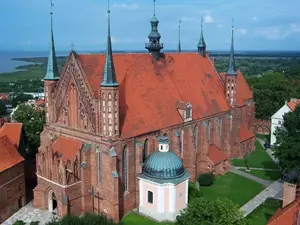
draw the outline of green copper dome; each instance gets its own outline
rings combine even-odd
[[[162,179],[171,179],[178,178],[184,175],[185,174],[185,170],[182,163],[181,159],[173,152],[171,151],[165,152],[161,152],[157,151],[150,155],[145,162],[143,169],[143,174],[151,178]]]

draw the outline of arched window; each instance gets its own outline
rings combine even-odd
[[[102,181],[102,151],[98,148],[96,149],[98,161],[98,183],[101,183]]]
[[[127,191],[128,189],[128,151],[126,145],[125,147],[122,154],[122,173],[123,181],[124,191]]]
[[[207,140],[210,141],[211,137],[211,123],[212,122],[208,121],[207,128],[207,133],[206,131],[207,135]]]
[[[193,131],[193,144],[195,149],[197,149],[198,145],[198,131],[199,133],[198,125],[195,125]]]
[[[222,136],[222,117],[220,117],[219,120],[219,135]]]
[[[178,149],[181,154],[182,151],[182,133],[180,130],[178,133]]]
[[[144,146],[142,158],[142,162],[144,162],[146,159],[149,153],[148,144],[148,139],[146,139],[144,143]]]

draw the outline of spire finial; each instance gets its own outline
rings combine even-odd
[[[203,28],[203,16],[201,16],[201,31]]]
[[[236,75],[235,59],[234,58],[234,18],[232,18],[232,30],[231,45],[230,52],[229,61],[228,74],[231,75]]]
[[[111,0],[108,0],[108,11],[107,9],[108,17],[108,30],[107,43],[106,58],[105,65],[104,69],[103,80],[101,84],[102,87],[118,87],[119,85],[117,81],[115,71],[113,59],[112,48],[111,38],[110,29],[110,13],[111,13],[109,5],[110,1]]]
[[[153,0],[153,11],[154,9],[153,14],[155,17],[156,13],[156,0]]]
[[[203,16],[201,16],[201,30],[200,37],[197,47],[198,47],[198,51],[204,58],[206,55],[206,44],[204,39],[203,28]]]
[[[50,49],[48,59],[46,76],[45,76],[44,80],[58,80],[59,78],[59,74],[58,70],[57,61],[56,57],[54,40],[53,29],[53,9],[54,3],[53,5],[53,0],[50,0]]]
[[[179,31],[179,35],[178,33],[179,37],[178,50],[179,54],[181,51],[181,22],[182,22],[180,18],[179,21],[179,27],[178,25]]]
[[[75,44],[72,42],[70,46],[71,47],[71,51],[73,51],[75,47]]]

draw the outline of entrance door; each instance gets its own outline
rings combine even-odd
[[[56,210],[57,208],[57,200],[55,195],[53,191],[51,189],[48,194],[48,211],[51,212],[58,211]]]

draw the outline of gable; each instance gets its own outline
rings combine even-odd
[[[283,119],[283,115],[286,113],[291,112],[291,109],[285,104],[270,118],[275,119]]]
[[[193,107],[193,119],[198,119],[216,114],[222,112],[230,110],[230,107],[223,93],[224,88],[218,74],[208,58],[204,58],[197,53],[177,53],[165,54],[163,59],[155,62],[150,54],[146,53],[144,54],[114,54],[113,57],[117,79],[119,83],[120,107],[120,118],[121,132],[124,137],[130,137],[168,127],[182,123],[182,119],[177,110],[176,105],[178,101],[183,101],[190,102]],[[105,55],[77,55],[76,58],[80,61],[86,77],[94,92],[96,94],[99,90],[103,72],[105,59]]]

